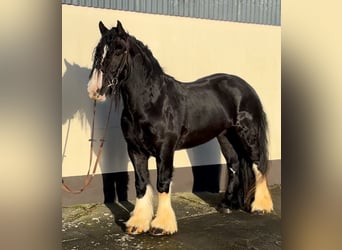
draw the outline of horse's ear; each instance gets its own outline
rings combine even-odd
[[[64,61],[66,68],[68,68],[72,66],[71,63],[69,63],[65,58]]]
[[[104,32],[105,34],[108,30],[102,22],[101,20],[99,23],[99,28],[102,35],[104,35]]]
[[[118,19],[117,24],[117,29],[119,36],[126,37],[127,35],[120,21]]]

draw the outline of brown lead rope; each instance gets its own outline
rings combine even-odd
[[[88,186],[91,182],[94,176],[101,156],[106,134],[108,130],[109,124],[110,116],[112,109],[114,97],[112,95],[111,97],[111,101],[107,119],[105,128],[103,136],[101,140],[101,144],[100,144],[96,160],[94,164],[92,173],[90,176],[90,172],[92,163],[93,141],[94,143],[94,130],[96,106],[96,100],[94,100],[93,113],[92,130],[91,135],[91,139],[89,139],[90,143],[90,158],[88,172],[86,177],[85,178],[83,186],[80,190],[74,190],[70,188],[67,184],[65,184],[63,177],[62,180],[62,189],[66,192],[74,194],[79,194],[83,192]]]

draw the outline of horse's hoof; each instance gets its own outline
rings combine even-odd
[[[269,214],[273,211],[261,210],[255,210],[250,213],[258,215],[264,215]]]
[[[226,202],[222,201],[222,202],[218,204],[217,208],[216,208],[218,212],[222,213],[229,214],[233,212],[233,210],[237,210],[231,205],[228,205]]]
[[[130,226],[126,228],[126,233],[130,234],[131,235],[138,235],[146,232],[142,229],[134,226]]]
[[[176,232],[173,232],[173,233],[160,228],[151,228],[149,232],[151,235],[156,236],[165,236],[174,234]]]
[[[224,214],[229,214],[233,212],[230,208],[226,207],[223,207],[219,206],[218,208],[217,206],[217,211]]]

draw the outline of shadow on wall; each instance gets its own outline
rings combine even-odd
[[[116,111],[113,106],[108,130],[101,160],[101,172],[106,174],[102,174],[103,185],[104,203],[117,201],[127,201],[128,184],[129,180],[127,171],[128,157],[126,149],[126,144],[122,135],[120,126],[121,106]],[[72,125],[74,116],[78,113],[81,120],[82,127],[91,126],[93,115],[93,102],[89,99],[87,91],[87,86],[90,69],[75,64],[71,64],[65,59],[66,70],[62,79],[62,125],[68,123]],[[94,153],[97,154],[98,149],[103,133],[108,114],[110,102],[97,103],[94,138],[97,140],[94,144]],[[63,140],[64,150],[68,151],[68,135]],[[87,154],[83,157],[89,157]],[[86,174],[86,168],[83,173]]]
[[[187,149],[187,153],[191,163],[193,176],[194,179],[193,184],[192,192],[210,192],[217,193],[220,191],[221,179],[221,165],[219,164],[221,156],[220,155],[220,147],[216,139],[212,140],[199,146],[193,148]],[[199,166],[204,164],[202,162],[209,162],[204,166]],[[211,164],[216,163],[215,166]]]

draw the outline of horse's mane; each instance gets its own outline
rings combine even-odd
[[[140,40],[136,39],[134,36],[128,35],[128,40],[130,45],[133,49],[133,50],[141,55],[143,59],[143,65],[145,69],[147,74],[145,76],[150,77],[154,75],[160,75],[165,73],[159,63],[153,55],[151,51],[148,47],[148,46],[143,44]]]

